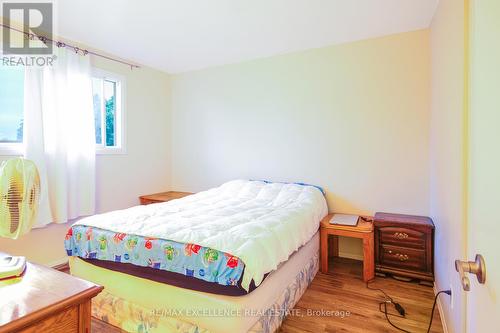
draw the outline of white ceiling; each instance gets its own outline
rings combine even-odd
[[[57,34],[126,59],[171,73],[181,72],[280,54],[424,28],[428,27],[434,13],[438,0],[146,0],[58,0],[57,4],[58,18]]]

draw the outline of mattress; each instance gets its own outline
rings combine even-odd
[[[318,229],[320,220],[327,214],[326,202],[322,192],[314,186],[299,184],[270,183],[262,181],[237,180],[228,182],[218,187],[183,198],[164,203],[136,207],[81,219],[73,225],[66,238],[65,245],[69,255],[107,261],[116,261],[163,270],[184,275],[208,282],[231,286],[238,285],[248,292],[252,283],[258,286],[267,274],[271,272],[308,241]]]
[[[234,285],[225,285],[209,282],[186,275],[164,270],[160,270],[149,267],[138,266],[130,264],[90,259],[83,259],[88,263],[111,270],[147,279],[158,282],[164,283],[183,288],[211,293],[215,294],[233,296],[240,296],[248,294],[258,287],[252,282],[248,291],[241,287],[241,279]]]
[[[199,331],[227,333],[246,332],[256,327],[269,327],[258,331],[268,332],[270,327],[277,327],[283,318],[275,313],[268,313],[269,309],[276,311],[286,310],[296,302],[305,288],[303,280],[309,283],[317,272],[317,265],[311,270],[311,262],[317,263],[319,250],[319,233],[303,246],[276,270],[271,273],[256,290],[247,295],[238,297],[230,296],[216,295],[190,290],[156,282],[118,272],[108,270],[88,263],[78,257],[70,257],[70,264],[71,274],[104,286],[105,288],[103,295],[113,295],[116,299],[125,300],[130,304],[145,311],[136,315],[135,323],[142,327],[149,326],[142,321],[155,315],[160,316],[149,320],[166,319],[175,319],[185,323],[189,323]],[[93,314],[104,320],[124,314],[111,307],[106,310],[99,296],[93,301]],[[131,324],[123,329],[133,332],[141,330]],[[295,287],[298,283],[303,286],[300,295]],[[123,323],[128,322],[122,317]],[[153,328],[150,332],[157,332]],[[111,302],[114,307],[116,302]],[[111,322],[116,325],[121,323]]]
[[[145,277],[161,282],[173,284],[177,286],[197,290],[232,295],[242,295],[248,292],[240,286],[244,269],[244,265],[240,259],[227,253],[193,244],[185,244],[163,239],[137,236],[133,234],[118,233],[82,225],[74,225],[67,232],[64,243],[68,255],[83,258],[96,265],[106,268],[138,276]],[[255,285],[248,290],[255,290]]]

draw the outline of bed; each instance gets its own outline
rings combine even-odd
[[[105,286],[105,290],[93,303],[92,315],[130,332],[274,332],[289,310],[293,307],[312,280],[318,269],[318,229],[320,220],[327,214],[326,202],[320,189],[307,184],[272,183],[261,181],[236,180],[224,184],[216,188],[177,200],[102,214],[80,220],[71,227],[65,239],[72,274]]]

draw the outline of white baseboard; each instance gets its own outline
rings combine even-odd
[[[363,261],[363,255],[354,254],[345,252],[340,252],[339,250],[339,257],[347,258],[357,260]]]
[[[442,303],[441,298],[438,297],[437,302],[437,306],[441,321],[444,333],[448,333],[448,331],[446,321],[444,316],[443,307]],[[435,281],[434,283],[433,290],[435,296],[438,292]]]

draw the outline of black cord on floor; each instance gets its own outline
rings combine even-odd
[[[379,288],[373,288],[369,286],[369,283],[374,281],[374,279],[372,279],[366,282],[366,288],[374,291],[378,291],[384,294],[385,298],[393,302],[393,299],[383,290]]]
[[[433,306],[431,312],[430,320],[429,325],[427,331],[427,333],[429,333],[432,325],[433,317],[434,312],[438,297],[441,293],[445,293],[451,296],[451,290],[440,290],[435,296]]]
[[[393,327],[397,329],[402,332],[411,333],[411,332],[398,326],[391,322],[389,317],[387,308],[387,304],[393,304],[398,312],[400,313],[401,317],[405,318],[405,311],[403,307],[398,303],[394,301],[392,297],[391,297],[383,290],[379,288],[373,288],[368,285],[374,280],[374,278],[366,283],[366,288],[372,290],[381,292],[385,296],[385,300],[379,304],[379,309],[383,305],[384,310],[383,312],[388,323]],[[433,317],[434,312],[438,297],[440,294],[445,293],[451,296],[451,290],[441,290],[435,295],[430,317],[427,333],[429,333],[432,325]]]
[[[389,318],[387,308],[387,302],[384,302],[380,304],[384,304],[384,311],[385,317],[389,324],[395,328],[403,332],[410,333],[412,333],[411,332],[399,327],[392,323],[390,319]]]

